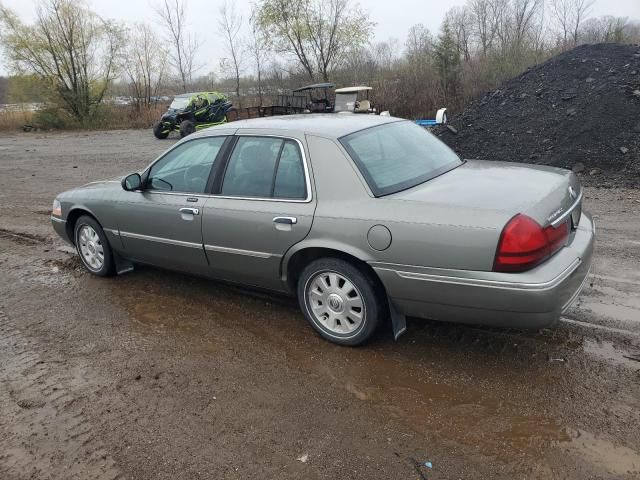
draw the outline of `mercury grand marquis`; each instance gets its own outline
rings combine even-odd
[[[550,167],[462,159],[428,131],[404,119],[371,115],[309,114],[247,120],[205,129],[178,142],[144,169],[120,179],[94,182],[58,195],[53,204],[52,221],[56,233],[75,246],[85,268],[94,275],[105,276],[128,271],[136,264],[147,264],[297,296],[304,317],[323,338],[344,346],[365,343],[382,323],[389,321],[397,338],[405,329],[407,316],[454,322],[523,328],[552,327],[580,293],[589,272],[595,239],[593,219],[582,209],[582,187],[571,171]]]

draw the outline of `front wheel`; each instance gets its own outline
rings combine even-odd
[[[324,338],[339,345],[354,346],[363,344],[373,335],[379,324],[384,311],[381,297],[372,278],[349,262],[335,258],[323,258],[311,262],[303,271],[298,281],[297,295],[303,314],[315,330]]]
[[[75,245],[84,267],[91,273],[95,275],[104,277],[112,275],[114,271],[113,255],[110,246],[103,230],[100,225],[94,218],[85,215],[80,217],[76,222],[74,229],[74,235]]]
[[[195,125],[192,121],[188,120],[183,120],[180,125],[180,134],[183,138],[195,132]]]
[[[166,139],[169,134],[170,130],[169,128],[165,126],[163,122],[157,122],[153,127],[153,132],[156,138],[161,139]]]

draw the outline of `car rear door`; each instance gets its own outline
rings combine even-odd
[[[212,180],[212,173],[229,137],[221,135],[194,139],[180,144],[156,161],[143,176],[144,188],[140,191],[123,192],[118,207],[118,227],[126,255],[137,261],[204,274],[210,271],[202,240],[202,223],[207,191]]]
[[[207,207],[204,212],[202,228],[206,253],[214,276],[231,281],[272,289],[283,289],[280,279],[280,266],[282,257],[290,247],[304,239],[311,227],[316,203],[313,190],[304,137],[272,135],[244,130],[235,137],[233,149],[226,162],[224,173],[219,175],[219,183],[213,196],[207,199]]]

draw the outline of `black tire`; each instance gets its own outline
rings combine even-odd
[[[373,278],[349,262],[336,258],[328,257],[315,260],[305,267],[298,280],[297,289],[297,294],[300,307],[305,317],[318,334],[330,342],[345,346],[356,346],[361,345],[368,341],[374,333],[381,322],[385,312],[383,295]],[[307,293],[313,286],[313,282],[324,275],[328,276],[332,274],[336,274],[351,283],[363,306],[360,323],[353,331],[346,333],[337,333],[323,324],[316,314],[312,312],[313,309]],[[349,316],[348,312],[344,314],[345,304],[341,303],[343,315]],[[332,302],[326,302],[328,306]],[[351,319],[346,320],[353,323]],[[315,303],[320,303],[317,299]]]
[[[153,132],[156,138],[161,139],[165,139],[169,136],[169,131],[165,131],[165,128],[162,122],[157,122],[153,127]]]
[[[180,125],[180,134],[183,138],[195,132],[196,131],[195,126],[195,125],[192,121],[188,120],[183,120]]]
[[[95,275],[105,277],[113,275],[115,271],[113,253],[105,234],[99,223],[93,218],[86,215],[79,217],[74,226],[74,243],[82,263],[86,270]],[[103,260],[101,265],[91,264],[88,256],[83,253],[83,248],[89,248],[93,247],[93,252],[101,248],[103,253]],[[97,234],[98,240],[89,243],[80,238],[81,231],[84,227],[88,227]]]

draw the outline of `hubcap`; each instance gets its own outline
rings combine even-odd
[[[100,239],[96,231],[90,225],[82,225],[78,233],[78,247],[83,260],[86,266],[93,271],[98,271],[104,266],[104,249]]]
[[[345,335],[353,332],[361,326],[365,313],[364,305],[361,294],[352,282],[344,275],[331,271],[319,273],[312,277],[307,284],[306,294],[311,313],[317,323],[332,333]]]

